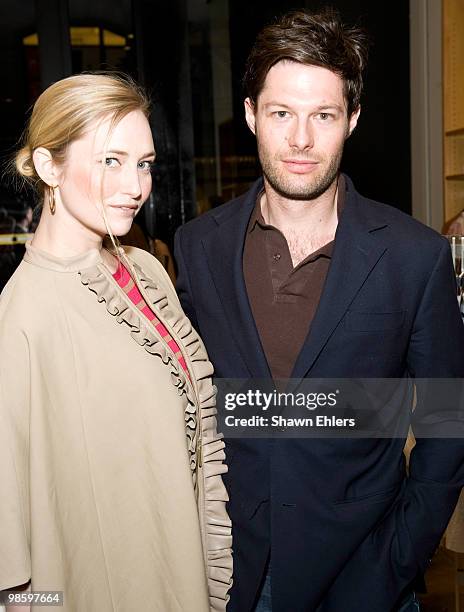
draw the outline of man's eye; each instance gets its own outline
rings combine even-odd
[[[331,115],[329,113],[325,112],[320,112],[319,115],[320,119],[324,121],[330,119],[331,117]]]
[[[275,115],[279,118],[286,118],[288,116],[288,112],[287,111],[279,110],[281,111],[276,111]]]
[[[110,168],[115,167],[120,164],[117,158],[114,158],[108,157],[106,158],[105,159],[105,166]]]

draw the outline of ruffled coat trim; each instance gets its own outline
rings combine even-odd
[[[170,369],[171,379],[180,396],[185,396],[185,425],[192,478],[197,497],[203,546],[207,573],[210,607],[213,612],[224,612],[230,597],[228,592],[232,584],[232,547],[231,522],[226,511],[227,493],[221,477],[226,471],[223,435],[217,433],[216,410],[216,389],[211,380],[213,368],[207,357],[205,347],[188,319],[179,307],[169,300],[163,288],[142,271],[139,265],[124,257],[124,261],[144,298],[168,329],[181,348],[191,376],[190,380],[167,345],[158,334],[154,327],[134,305],[119,287],[103,264],[98,264],[79,272],[82,284],[96,295],[98,302],[105,304],[107,313],[114,317],[117,323],[126,325],[133,340],[148,353],[158,357]]]

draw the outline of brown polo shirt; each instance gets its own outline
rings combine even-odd
[[[265,224],[260,205],[262,192],[257,196],[256,204],[248,225],[245,241],[243,259],[243,269],[246,287],[251,308],[267,361],[274,379],[290,377],[297,358],[308,333],[319,302],[332,256],[334,241],[328,243],[308,256],[294,268],[286,239],[281,231],[271,225]],[[337,213],[339,218],[345,199],[345,180],[340,176],[338,188]]]

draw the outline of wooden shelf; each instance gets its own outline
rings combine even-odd
[[[443,124],[444,132],[444,217],[446,222],[453,218],[457,213],[464,209],[464,72],[462,67],[464,63],[464,0],[443,0],[443,98],[444,120]]]
[[[464,126],[463,128],[459,128],[450,130],[447,130],[445,133],[446,136],[455,136],[464,135]]]

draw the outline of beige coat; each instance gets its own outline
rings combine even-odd
[[[64,612],[148,611],[153,612],[225,610],[232,575],[231,526],[225,510],[227,495],[219,475],[225,471],[223,442],[216,432],[215,391],[211,381],[212,368],[202,343],[183,313],[167,274],[154,256],[130,247],[126,252],[140,291],[177,342],[193,375],[191,383],[152,325],[125,296],[95,250],[73,258],[57,259],[28,245],[26,256],[0,297],[0,590],[32,580],[32,590],[64,591]]]

